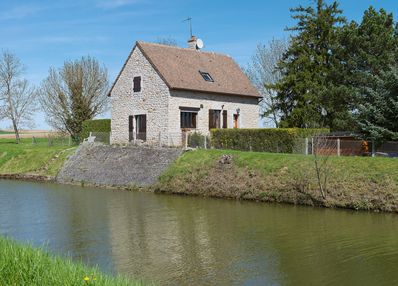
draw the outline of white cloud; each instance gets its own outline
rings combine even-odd
[[[99,7],[105,9],[113,9],[118,8],[124,6],[135,4],[139,2],[139,0],[100,0],[97,5]]]
[[[38,37],[27,39],[25,39],[25,42],[31,43],[52,44],[72,44],[85,43],[89,43],[96,42],[103,43],[108,41],[108,38],[103,36],[87,36],[89,37],[81,36],[78,37],[74,36],[47,36],[43,37]]]
[[[21,5],[19,6],[15,6],[5,11],[0,12],[0,20],[11,20],[20,19],[28,17],[35,15],[41,11],[45,9],[44,7],[35,5]]]

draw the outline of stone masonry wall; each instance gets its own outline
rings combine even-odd
[[[57,181],[61,183],[74,184],[85,184],[101,186],[120,187],[147,186],[156,182],[158,178],[178,156],[182,153],[181,149],[175,148],[157,148],[130,146],[124,147],[85,143],[80,146],[73,156],[72,155],[64,165],[57,176]]]
[[[233,128],[233,114],[236,114],[238,108],[240,109],[238,125],[239,128],[255,128],[259,127],[259,107],[257,98],[230,95],[216,94],[212,94],[188,91],[171,91],[171,96],[169,102],[168,116],[169,132],[172,133],[180,132],[180,107],[189,107],[200,108],[201,104],[204,107],[199,110],[197,117],[197,130],[203,134],[209,134],[209,109],[223,110],[227,110],[227,120],[228,128]],[[222,113],[221,111],[221,126],[222,124]]]
[[[129,123],[128,118],[135,115],[146,114],[147,118],[147,141],[158,141],[161,135],[162,141],[166,141],[168,118],[167,114],[168,108],[169,90],[167,86],[150,64],[137,46],[128,61],[111,94],[111,132],[111,143],[129,143]],[[133,78],[136,76],[141,76],[141,92],[133,92]]]

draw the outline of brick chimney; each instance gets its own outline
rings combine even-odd
[[[194,36],[192,36],[188,41],[188,48],[191,49],[195,49],[196,51],[197,47],[196,49],[196,44],[197,38]]]

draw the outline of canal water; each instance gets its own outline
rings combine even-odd
[[[44,184],[10,181],[0,181],[0,234],[38,246],[44,245],[53,253],[71,257],[76,260],[81,260],[90,265],[98,265],[103,271],[141,278],[162,285],[398,285],[398,216],[394,214],[370,213],[245,202],[164,195],[137,192],[117,191],[50,184]]]

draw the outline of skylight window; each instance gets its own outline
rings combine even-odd
[[[210,82],[214,82],[214,81],[210,74],[206,72],[200,71],[199,72],[202,76],[204,80]]]

